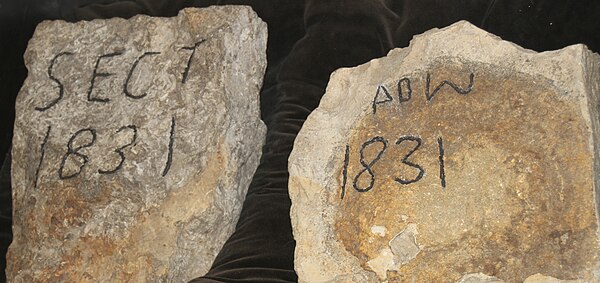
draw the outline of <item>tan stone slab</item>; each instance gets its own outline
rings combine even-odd
[[[466,22],[460,22],[443,29],[436,29],[415,37],[408,48],[392,50],[387,56],[353,68],[338,69],[332,76],[320,105],[308,118],[297,138],[289,162],[293,233],[297,243],[295,258],[296,269],[301,282],[457,282],[469,274],[479,274],[488,281],[521,282],[538,273],[558,279],[580,279],[586,282],[600,281],[597,184],[600,165],[598,145],[598,96],[600,92],[600,57],[579,44],[557,51],[538,53],[524,49],[481,30]]]
[[[72,23],[60,21],[45,21],[38,26],[25,54],[29,74],[17,98],[15,127],[12,152],[14,219],[14,240],[8,252],[8,279],[13,282],[184,282],[206,273],[224,242],[233,232],[246,192],[259,161],[266,128],[260,119],[258,98],[266,63],[266,26],[248,6],[223,6],[204,9],[185,9],[173,18],[138,16],[128,19],[114,19]]]

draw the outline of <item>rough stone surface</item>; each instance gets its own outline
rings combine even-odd
[[[504,283],[504,281],[498,279],[498,278],[480,273],[475,273],[477,274],[468,274],[462,277],[457,283]]]
[[[527,278],[524,282],[525,283],[582,283],[586,282],[582,280],[561,280],[554,278],[550,276],[545,276],[540,274],[536,274]]]
[[[332,77],[319,107],[309,116],[297,138],[289,162],[292,225],[296,241],[295,266],[301,282],[457,282],[467,274],[480,274],[480,279],[520,283],[537,273],[563,280],[600,281],[597,185],[600,167],[598,109],[600,86],[600,57],[579,44],[557,51],[539,53],[522,49],[463,21],[444,29],[436,29],[416,37],[408,48],[392,50],[387,56],[356,67],[337,70]]]
[[[266,26],[249,7],[224,6],[204,9],[186,9],[174,18],[157,18],[137,16],[128,20],[120,19],[98,20],[71,24],[61,21],[45,21],[38,26],[25,54],[29,74],[17,99],[12,168],[14,211],[14,239],[8,255],[8,276],[12,282],[183,282],[207,272],[214,258],[236,224],[244,197],[258,163],[266,129],[260,118],[258,96],[266,64]]]
[[[457,283],[504,283],[506,282],[495,277],[486,275],[481,273],[477,273],[475,274],[468,274],[462,277]],[[545,276],[539,273],[530,276],[523,281],[523,283],[584,283],[584,280],[560,280],[550,276]]]

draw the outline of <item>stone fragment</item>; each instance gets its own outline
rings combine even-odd
[[[584,281],[582,280],[561,280],[550,276],[546,276],[538,273],[527,278],[524,282],[525,283],[584,283]]]
[[[457,283],[504,283],[504,281],[498,279],[498,278],[480,273],[475,273],[473,274],[468,274],[462,277]]]
[[[418,234],[417,229],[417,225],[413,223],[407,225],[405,229],[399,233],[390,241],[389,246],[394,257],[394,261],[395,265],[403,265],[407,263],[413,259],[417,256],[421,249],[416,242],[416,238]]]
[[[14,239],[8,255],[8,276],[11,282],[183,282],[206,273],[224,242],[233,231],[248,187],[259,161],[266,128],[260,119],[258,95],[266,64],[266,26],[249,7],[223,6],[204,9],[185,9],[174,18],[155,18],[146,16],[73,23],[46,21],[38,26],[25,54],[29,74],[17,98],[12,167],[14,214]]]
[[[492,276],[478,279],[520,283],[538,273],[564,280],[600,281],[600,259],[597,186],[600,177],[599,134],[600,57],[579,44],[557,51],[537,53],[504,41],[465,22],[460,22],[446,28],[433,30],[416,37],[408,48],[392,50],[387,56],[354,68],[339,69],[332,76],[320,105],[308,118],[298,136],[289,160],[291,211],[294,237],[296,241],[295,266],[300,282],[457,282],[470,273]]]

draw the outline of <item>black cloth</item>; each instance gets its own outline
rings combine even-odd
[[[2,256],[0,260],[0,267],[2,267],[0,275],[0,283],[5,280],[6,257],[3,255],[6,255],[8,247],[12,239],[12,231],[10,228],[12,224],[12,209],[10,184],[11,180],[10,175],[10,152],[4,159],[4,161],[0,168],[0,198],[3,202],[0,208],[0,230],[0,253]]]
[[[208,274],[193,282],[292,282],[297,280],[293,267],[294,243],[289,215],[290,201],[287,189],[287,160],[297,133],[308,115],[317,107],[326,87],[331,72],[340,67],[354,66],[385,55],[391,48],[407,46],[412,36],[435,27],[443,27],[460,20],[467,20],[508,40],[537,51],[556,49],[575,43],[585,43],[593,50],[600,51],[600,5],[598,1],[502,0],[320,0],[291,1],[259,0],[250,1],[152,0],[125,1],[121,0],[34,0],[28,0],[6,5],[0,1],[1,41],[0,90],[3,96],[2,132],[1,157],[8,148],[11,133],[14,98],[25,76],[25,70],[21,57],[27,40],[31,35],[35,23],[44,18],[60,18],[72,21],[120,16],[125,18],[138,14],[158,16],[173,16],[183,7],[204,7],[212,5],[239,4],[250,5],[268,25],[269,35],[267,50],[268,65],[261,93],[261,115],[268,128],[267,137],[259,167],[250,186],[235,232],[224,245]],[[10,240],[10,227],[5,226],[10,219],[10,210],[0,209],[1,233],[3,248]],[[10,207],[10,177],[3,175],[0,191],[0,207]],[[6,13],[7,6],[15,13]]]
[[[266,97],[270,102],[262,104],[266,111],[264,118],[268,128],[267,137],[260,166],[249,189],[236,230],[220,252],[208,274],[194,282],[224,281],[289,282],[297,279],[293,269],[293,258],[294,244],[289,216],[290,202],[287,190],[288,173],[287,162],[294,140],[304,121],[313,109],[317,107],[328,81],[330,73],[340,67],[352,66],[363,63],[373,58],[383,56],[392,46],[391,31],[386,21],[378,18],[386,13],[391,17],[393,13],[377,2],[360,2],[362,5],[345,5],[340,1],[331,1],[326,8],[320,0],[306,1],[303,20],[306,32],[282,62],[267,72],[265,85],[261,92],[261,98]],[[363,44],[355,45],[356,40]]]

